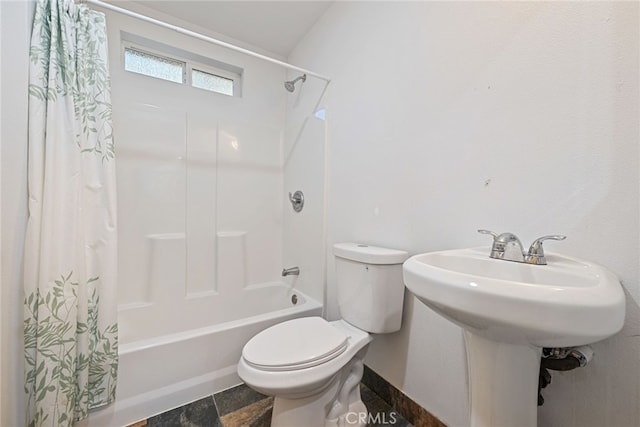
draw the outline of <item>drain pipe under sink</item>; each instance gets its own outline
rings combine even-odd
[[[544,399],[541,393],[541,389],[547,387],[551,382],[551,375],[548,370],[567,371],[586,366],[591,360],[594,354],[593,349],[587,345],[582,346],[563,348],[543,348],[540,369],[539,379],[538,406],[543,406]]]

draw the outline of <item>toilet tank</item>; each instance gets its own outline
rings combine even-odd
[[[408,257],[408,252],[354,243],[340,243],[334,245],[337,293],[341,318],[360,329],[373,333],[387,333],[394,332],[400,329],[402,316],[404,289],[402,270],[402,264]]]

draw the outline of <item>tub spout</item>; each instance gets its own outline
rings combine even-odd
[[[299,267],[294,267],[290,268],[286,268],[282,270],[282,276],[284,277],[290,275],[294,275],[298,276],[300,273]]]

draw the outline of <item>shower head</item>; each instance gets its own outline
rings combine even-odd
[[[286,81],[284,84],[285,89],[290,92],[293,92],[295,89],[295,84],[298,80],[302,80],[302,82],[306,82],[306,74],[304,74],[300,76],[291,81]]]

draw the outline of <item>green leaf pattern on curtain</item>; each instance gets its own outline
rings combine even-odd
[[[116,291],[116,225],[115,170],[105,18],[103,14],[68,0],[38,0],[30,49],[29,160],[29,214],[25,252],[25,307],[24,336],[26,369],[25,388],[27,395],[27,426],[71,426],[73,422],[86,417],[89,410],[112,402],[115,398],[118,358]]]

